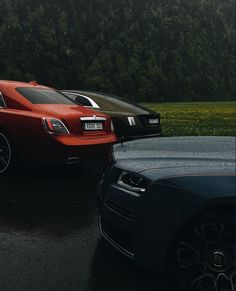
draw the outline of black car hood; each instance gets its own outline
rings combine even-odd
[[[172,176],[186,175],[217,174],[230,174],[235,175],[235,137],[173,137],[171,138],[155,138],[128,142],[122,145],[119,144],[114,147],[115,158],[117,161],[115,166],[123,170],[138,173],[142,173],[142,175],[152,180],[160,179]]]

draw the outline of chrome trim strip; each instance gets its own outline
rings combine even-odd
[[[114,184],[111,185],[111,186],[117,189],[127,193],[128,194],[129,194],[138,198],[139,197],[142,195],[140,194],[127,189],[126,186],[120,187]],[[119,184],[117,184],[121,186],[123,185]],[[127,184],[122,183],[125,185]]]
[[[91,98],[82,94],[71,92],[65,91],[61,91],[61,93],[74,95],[76,96],[80,96],[86,98],[91,104],[91,106],[84,106],[86,107],[98,108],[96,109],[100,108],[96,102]],[[83,106],[85,105],[81,105]]]
[[[99,216],[99,229],[102,235],[107,241],[109,243],[120,252],[127,256],[128,257],[133,260],[134,258],[134,254],[125,249],[117,243],[111,239],[109,235],[102,229],[101,220],[101,216]]]
[[[102,117],[98,117],[95,115],[88,117],[81,117],[80,120],[83,121],[106,121],[106,118]]]

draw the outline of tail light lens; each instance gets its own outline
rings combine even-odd
[[[61,120],[53,118],[42,118],[43,128],[44,126],[45,131],[49,134],[54,134],[65,135],[69,134],[69,131],[65,125]]]

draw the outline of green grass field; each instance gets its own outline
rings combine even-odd
[[[179,103],[142,103],[142,105],[161,114],[161,123],[163,136],[208,136],[236,136],[236,102],[181,102]]]

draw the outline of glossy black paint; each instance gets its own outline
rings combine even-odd
[[[157,136],[161,136],[160,114],[143,107],[130,101],[126,99],[111,95],[103,93],[73,90],[62,90],[61,92],[70,98],[74,101],[81,105],[88,106],[95,110],[99,111],[103,113],[111,116],[117,136],[121,139],[128,139],[140,137]],[[158,119],[158,124],[150,124],[149,121],[151,119]],[[93,104],[88,100],[83,97],[87,97],[93,100],[97,104]],[[129,122],[129,117],[131,119]]]
[[[236,205],[235,152],[235,137],[180,137],[178,138],[168,138],[141,140],[134,141],[115,146],[115,156],[117,160],[105,177],[99,192],[101,224],[101,230],[106,239],[118,249],[139,264],[146,267],[161,268],[167,254],[170,245],[181,226],[194,217],[210,210],[228,212],[234,212]],[[118,183],[119,176],[124,171],[147,181],[148,185],[145,192],[137,193]]]

